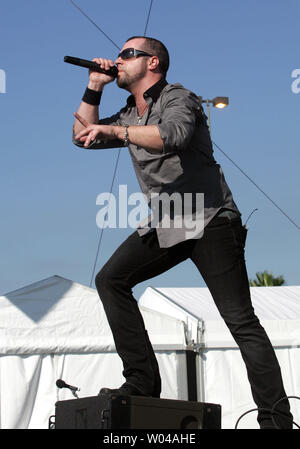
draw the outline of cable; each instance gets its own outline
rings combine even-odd
[[[278,414],[278,412],[275,412],[275,409],[278,404],[282,401],[286,399],[296,399],[300,400],[300,397],[296,396],[286,396],[276,401],[271,410],[271,416],[273,424],[274,424],[274,419],[273,414],[276,413]],[[293,420],[293,424],[295,424],[300,430],[300,426],[296,423]]]
[[[257,211],[259,209],[255,208],[249,215],[244,224],[244,228],[245,226],[247,229],[247,224],[253,213]]]
[[[237,429],[239,423],[242,418],[251,412],[256,411],[263,411],[270,412],[270,409],[260,408],[255,408],[251,409],[245,412],[240,416],[236,422],[234,430],[235,429]]]
[[[289,221],[298,229],[300,229],[300,226],[296,223],[279,207],[253,180],[236,164],[214,141],[211,142],[230,160],[235,167],[237,167],[240,172],[260,191],[282,214],[287,217]]]
[[[149,21],[151,11],[152,7],[153,0],[151,0],[149,9],[147,18],[145,27],[144,31],[144,35],[145,37],[146,33]]]
[[[83,11],[73,0],[70,0],[71,4],[76,8],[98,29],[119,51],[121,49],[104,31]]]
[[[283,417],[287,419],[287,417],[281,413],[277,411],[275,411],[276,406],[282,401],[287,399],[291,399],[291,398],[300,400],[300,397],[296,396],[284,396],[276,402],[274,404],[271,409],[263,408],[254,408],[247,411],[240,416],[236,422],[234,429],[237,429],[239,423],[242,418],[248,414],[254,411],[264,411],[270,413],[272,421],[273,424],[276,429],[281,429],[276,423],[274,416],[274,415],[278,415]],[[300,427],[296,422],[292,421],[292,425],[293,423],[299,430],[300,428]]]

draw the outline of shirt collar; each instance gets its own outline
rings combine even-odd
[[[156,101],[159,97],[163,89],[168,83],[164,77],[161,78],[161,79],[144,92],[143,97],[144,95],[145,100],[150,97],[153,101]],[[127,104],[130,106],[135,104],[135,100],[133,95],[130,95],[127,100]]]

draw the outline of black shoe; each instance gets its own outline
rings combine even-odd
[[[260,429],[278,429],[280,428],[276,425],[274,423],[272,419],[264,419],[258,424],[260,425]]]
[[[119,388],[115,389],[105,388],[106,387],[100,389],[99,395],[103,394],[106,395],[110,395],[112,394],[129,396],[133,395],[134,396],[144,396],[151,397],[152,395],[148,393],[143,392],[143,391],[134,385],[127,382],[126,382]]]

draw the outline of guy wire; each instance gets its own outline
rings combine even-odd
[[[98,26],[80,7],[72,0],[70,0],[73,6],[77,8],[99,31],[116,47],[120,50],[120,47]],[[93,280],[95,272],[100,249],[104,230],[104,227],[102,227],[99,239],[98,246],[95,259],[89,286],[91,287],[92,285]],[[111,186],[109,199],[111,196],[116,175],[119,160],[121,148],[119,148],[119,149],[115,166]],[[151,0],[144,31],[144,37],[146,34],[150,16],[153,0]]]
[[[119,51],[120,49],[120,48],[105,32],[89,17],[76,3],[72,0],[70,0],[71,4],[76,8],[98,29]]]
[[[281,213],[298,229],[300,229],[299,225],[280,208],[258,185],[258,184],[251,179],[244,170],[241,169],[221,148],[212,140],[213,145],[221,151],[227,159],[231,161],[231,163],[260,191]],[[120,47],[99,27],[79,6],[72,0],[70,0],[71,4],[80,11],[80,13],[86,17],[119,51]],[[90,287],[91,287],[100,249],[103,233],[104,228],[102,228],[100,235],[96,257],[94,264],[92,275],[90,283]],[[154,0],[150,0],[150,4],[147,16],[144,32],[144,37],[146,34],[150,17],[153,1]],[[111,195],[113,187],[120,155],[120,148],[119,150],[112,180],[110,194]]]
[[[91,288],[92,284],[96,267],[96,265],[98,258],[99,253],[102,239],[104,228],[103,226],[101,229],[101,231],[98,246],[94,264],[89,287],[90,286]],[[113,176],[110,190],[110,194],[108,204],[109,206],[110,199],[112,192],[116,174],[117,170],[118,163],[120,155],[121,149],[122,148],[119,148],[116,162]]]
[[[298,229],[300,229],[299,225],[292,220],[275,202],[271,199],[269,195],[268,195],[259,187],[257,183],[252,180],[233,160],[213,141],[212,142],[232,163],[258,190],[278,209],[293,225]]]
[[[151,0],[149,9],[147,18],[145,27],[144,32],[144,36],[146,36],[147,29],[149,21],[151,11],[153,0]]]

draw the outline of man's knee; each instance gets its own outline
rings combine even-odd
[[[95,283],[97,290],[99,293],[101,292],[108,287],[110,283],[109,278],[109,276],[104,266],[98,273],[95,278]]]
[[[127,283],[125,279],[124,279],[117,273],[115,271],[104,266],[95,277],[95,284],[101,299],[101,292],[103,296],[108,292],[112,292],[116,290],[116,289],[120,289],[127,288]]]

